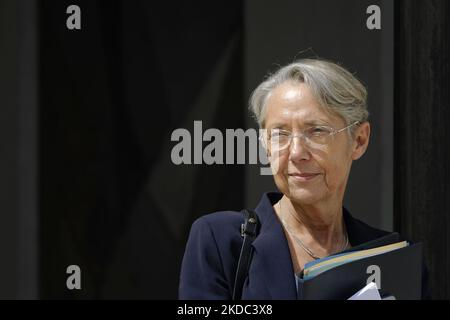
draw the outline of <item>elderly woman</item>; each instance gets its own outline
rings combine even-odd
[[[337,253],[365,242],[384,236],[387,232],[373,228],[351,216],[343,206],[344,194],[353,161],[363,156],[369,144],[370,132],[366,102],[366,89],[351,73],[335,63],[316,59],[304,59],[283,67],[258,86],[253,93],[250,102],[251,109],[264,133],[262,139],[267,152],[276,185],[280,192],[265,193],[255,211],[261,225],[259,234],[252,244],[253,254],[242,294],[242,299],[297,299],[296,277],[308,262]],[[228,211],[215,213],[201,217],[192,226],[182,265],[179,293],[180,299],[231,299],[242,241],[240,226],[244,219],[241,213]]]

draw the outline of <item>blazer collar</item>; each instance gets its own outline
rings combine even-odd
[[[282,197],[282,193],[272,192],[270,193],[265,193],[255,210],[261,223],[261,228],[259,234],[252,244],[255,250],[253,257],[255,263],[264,267],[258,269],[258,273],[257,278],[263,280],[272,299],[297,299],[297,292],[294,271],[288,243],[284,233],[282,227],[277,218],[273,206]]]

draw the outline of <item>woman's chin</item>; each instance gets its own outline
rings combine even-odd
[[[294,190],[290,190],[289,195],[290,193],[290,200],[297,203],[305,204],[310,205],[319,202],[322,197],[320,192],[314,192],[311,190],[299,189],[301,190],[298,189]]]

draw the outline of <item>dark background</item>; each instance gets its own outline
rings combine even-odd
[[[149,298],[153,299],[176,298],[180,264],[189,228],[195,218],[214,211],[255,206],[262,192],[275,189],[271,176],[259,176],[259,165],[173,165],[170,159],[172,131],[177,128],[192,130],[194,120],[202,120],[204,128],[245,128],[256,127],[247,110],[248,97],[267,72],[298,58],[318,56],[340,62],[358,76],[368,88],[372,135],[368,152],[354,164],[344,203],[354,215],[376,227],[398,231],[411,239],[424,242],[426,261],[429,267],[434,298],[450,298],[449,233],[449,157],[448,69],[449,9],[446,1],[365,1],[357,0],[329,1],[208,1],[168,3],[144,1],[74,1],[1,0],[0,5],[0,177],[0,298]],[[73,264],[80,265],[82,272],[82,290],[66,289],[66,267]],[[382,11],[382,30],[368,30],[366,8],[372,4],[378,4]],[[81,30],[68,30],[66,9],[71,3],[81,7]]]

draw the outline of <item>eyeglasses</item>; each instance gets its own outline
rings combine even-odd
[[[335,135],[360,123],[357,121],[341,129],[337,130],[331,127],[327,126],[314,126],[307,128],[300,133],[294,134],[288,130],[278,129],[270,129],[268,132],[268,141],[272,152],[280,151],[285,149],[289,147],[294,137],[298,137],[303,139],[306,145],[310,146],[319,145],[326,145],[331,142]]]

